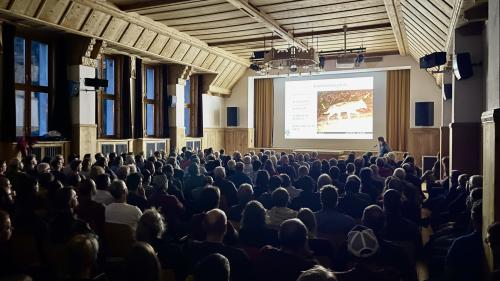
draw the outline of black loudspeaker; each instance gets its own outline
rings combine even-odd
[[[453,58],[453,68],[455,75],[455,77],[459,80],[461,80],[469,78],[473,76],[473,72],[470,53],[458,53],[460,54],[456,54]]]
[[[176,100],[177,100],[176,96],[170,96],[170,95],[166,98],[168,99],[167,102],[168,107],[173,108],[177,107],[176,106]]]
[[[415,105],[415,125],[418,126],[433,126],[434,124],[434,102],[416,102]]]
[[[108,80],[104,79],[92,78],[85,78],[84,81],[84,85],[87,86],[93,87],[97,89],[100,88],[104,88],[108,87]]]
[[[239,126],[239,108],[237,107],[227,107],[227,126],[230,127],[234,127]]]
[[[452,99],[452,85],[451,83],[447,83],[443,85],[442,92],[443,99],[446,100]]]
[[[436,156],[422,156],[422,169],[424,172],[428,170],[432,170],[433,167],[435,162],[438,160]]]
[[[434,67],[442,65],[446,63],[446,52],[435,52],[433,53],[420,58],[420,67],[421,69],[425,69]]]

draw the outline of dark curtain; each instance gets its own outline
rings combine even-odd
[[[273,89],[273,79],[255,79],[254,90],[254,124],[255,128],[254,137],[255,142],[254,146],[260,148],[267,148],[272,147],[273,137],[273,125],[274,103],[273,98],[274,94]]]
[[[203,137],[203,96],[202,98],[203,92],[203,75],[198,75],[198,79],[197,96],[198,96],[196,106],[197,117],[196,121],[197,125],[195,130],[194,133],[196,137]]]
[[[162,77],[161,75],[162,97],[162,106],[161,104],[162,110],[162,118],[160,119],[162,128],[162,133],[161,137],[165,138],[169,138],[170,137],[169,114],[169,106],[168,83],[168,65],[163,64],[161,69]]]
[[[121,63],[121,71],[120,75],[121,77],[120,81],[121,85],[121,98],[120,102],[121,106],[121,123],[122,127],[121,134],[121,138],[133,138],[132,125],[131,95],[130,82],[130,56],[122,56]]]
[[[15,84],[14,63],[14,39],[16,31],[15,26],[3,22],[2,31],[3,57],[3,67],[2,76],[3,80],[2,93],[1,120],[2,128],[0,131],[0,138],[4,141],[15,141],[16,130],[15,123],[16,118],[15,107],[16,109],[15,100]],[[7,70],[7,66],[11,68]]]
[[[142,73],[142,60],[136,57],[136,63],[135,98],[135,107],[134,130],[135,128],[134,137],[137,138],[144,138],[143,113],[143,93],[142,80],[143,82]]]
[[[61,116],[71,116],[70,109],[70,100],[71,94],[67,92],[75,93],[70,88],[78,86],[70,83],[67,76],[68,56],[67,50],[69,49],[65,39],[59,39],[54,46],[53,55],[54,68],[53,73],[53,84],[54,86],[49,109],[49,130],[55,130],[60,132],[64,138],[71,139],[71,135],[72,131],[71,126],[71,118],[61,118]]]

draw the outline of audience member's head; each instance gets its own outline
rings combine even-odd
[[[136,230],[136,237],[137,241],[140,241],[150,243],[156,240],[161,238],[166,230],[165,222],[163,216],[155,209],[149,209],[144,212],[139,221]]]
[[[307,166],[303,165],[299,167],[298,172],[299,177],[303,177],[309,175],[309,168]]]
[[[356,258],[361,261],[374,257],[378,252],[379,248],[379,244],[377,238],[374,233],[373,230],[361,225],[356,225],[348,234],[348,250],[350,254]]]
[[[498,258],[500,255],[500,223],[498,222],[494,222],[488,227],[487,232],[487,236],[485,240],[488,244],[492,252],[494,259]]]
[[[225,214],[222,210],[218,209],[212,209],[206,213],[203,223],[203,227],[207,235],[207,241],[214,242],[222,242],[227,228],[227,218]]]
[[[393,175],[395,177],[401,179],[399,180],[404,180],[406,177],[406,173],[404,169],[402,168],[398,168],[394,170]]]
[[[129,191],[132,192],[137,192],[142,186],[142,178],[140,174],[138,173],[133,173],[135,174],[130,174],[130,175],[126,177],[126,185]]]
[[[125,203],[127,199],[128,191],[127,187],[124,181],[122,180],[114,180],[111,184],[109,190],[110,188],[110,192],[114,199],[116,203]]]
[[[402,199],[401,193],[399,191],[392,189],[390,189],[385,192],[383,196],[383,200],[384,212],[387,214],[400,214],[401,211]]]
[[[127,281],[159,281],[161,277],[161,266],[156,254],[152,246],[146,243],[142,242],[136,242],[132,247],[128,255],[125,260],[124,265],[125,275]]]
[[[79,199],[83,199],[90,200],[96,193],[96,186],[95,182],[91,179],[86,179],[81,182],[80,183],[78,187],[78,197]]]
[[[360,182],[353,180],[349,180],[351,181],[346,181],[345,187],[345,192],[348,194],[352,194],[359,193],[360,187]]]
[[[202,189],[200,196],[198,200],[198,206],[201,212],[206,212],[219,207],[220,197],[220,190],[216,187],[207,187]]]
[[[337,279],[332,271],[320,265],[317,265],[312,268],[308,270],[302,272],[300,276],[298,277],[297,281],[337,281]]]
[[[337,207],[338,201],[338,194],[337,190],[334,186],[330,185],[325,185],[321,190],[320,196],[321,200],[322,208],[325,210],[333,210]]]
[[[280,174],[280,175],[282,182],[282,186],[286,188],[291,186],[292,185],[291,180],[289,176],[290,175],[284,174]]]
[[[330,176],[327,174],[322,174],[318,177],[317,184],[317,188],[320,190],[323,186],[330,185],[332,184],[332,180]]]
[[[377,205],[371,205],[367,207],[364,210],[362,218],[362,224],[367,227],[373,230],[377,237],[381,238],[382,236],[383,229],[385,225],[385,216],[383,211],[381,207]]]
[[[9,241],[12,236],[12,225],[11,221],[10,216],[6,211],[0,210],[0,242]]]
[[[64,269],[69,280],[91,280],[92,278],[93,268],[97,261],[98,256],[99,246],[97,239],[92,235],[88,235],[78,234],[80,235],[73,236],[67,244],[65,254],[65,258],[62,262],[65,264]]]
[[[209,255],[199,261],[196,265],[194,271],[194,281],[229,281],[230,273],[230,264],[227,258],[220,254],[215,253],[210,255]]]
[[[282,186],[282,182],[281,177],[277,176],[273,176],[270,178],[268,187],[271,192]]]
[[[239,188],[238,189],[238,198],[239,204],[244,205],[245,205],[253,199],[253,189],[251,185],[249,184],[241,184]]]
[[[266,223],[266,211],[262,204],[255,200],[249,202],[244,209],[242,215],[241,224],[241,228],[258,229],[265,227]]]
[[[57,190],[56,194],[55,195],[55,206],[58,211],[74,211],[74,209],[78,206],[77,195],[73,188],[69,187],[64,187],[64,188]]]
[[[297,217],[306,227],[308,231],[310,237],[314,237],[316,233],[317,223],[315,216],[311,209],[307,208],[301,208],[298,213]]]
[[[273,206],[276,207],[286,207],[289,201],[289,195],[287,190],[283,188],[278,188],[272,192],[272,196]]]
[[[224,168],[220,166],[217,167],[216,166],[213,172],[214,178],[224,178],[226,177],[226,173]]]
[[[279,233],[278,235],[282,250],[298,253],[303,251],[305,249],[307,241],[307,229],[305,225],[298,219],[290,219],[283,222],[280,226]]]

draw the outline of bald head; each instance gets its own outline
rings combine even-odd
[[[284,249],[295,251],[299,251],[303,250],[306,244],[307,238],[307,229],[305,225],[298,219],[289,219],[282,223],[280,227],[279,234],[279,240],[282,247]]]
[[[207,234],[207,240],[214,240],[220,242],[222,241],[224,236],[226,232],[227,218],[225,214],[222,210],[218,209],[212,209],[206,213],[204,220],[204,228]]]

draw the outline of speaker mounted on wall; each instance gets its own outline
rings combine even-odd
[[[434,102],[415,102],[415,125],[418,126],[434,126]]]
[[[227,122],[226,122],[228,127],[235,127],[239,126],[239,108],[237,107],[227,107]]]
[[[452,99],[452,85],[451,83],[447,83],[443,85],[442,90],[442,95],[444,100],[448,100]]]
[[[453,68],[455,76],[458,80],[462,80],[467,79],[473,76],[473,65],[471,61],[471,57],[470,53],[459,53],[453,56]]]

